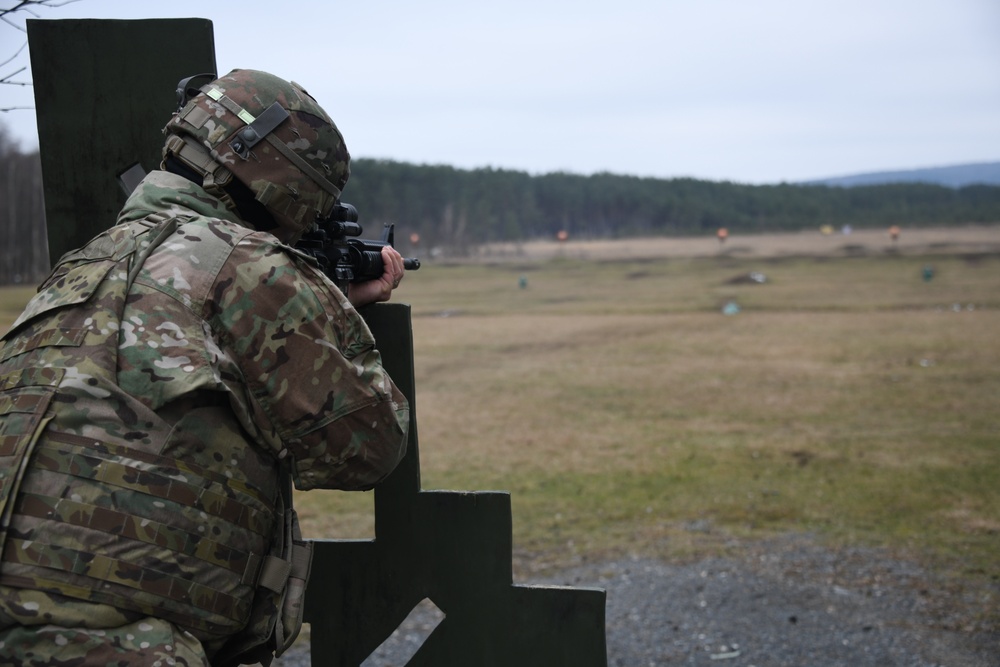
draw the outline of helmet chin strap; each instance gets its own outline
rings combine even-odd
[[[231,171],[219,163],[208,150],[193,138],[172,135],[167,138],[163,152],[165,157],[160,167],[166,168],[167,157],[171,157],[200,177],[202,188],[211,195],[222,201],[225,206],[256,229],[263,231],[272,231],[279,226],[271,214],[271,209],[291,218],[303,230],[307,225],[307,218],[316,213],[298,203],[294,191],[269,183],[259,192],[255,192],[240,182]],[[244,190],[246,196],[240,197],[240,190]],[[331,198],[331,206],[336,200]]]
[[[167,139],[163,150],[164,156],[171,155],[203,177],[202,188],[220,200],[231,210],[238,212],[236,204],[225,189],[234,179],[232,172],[213,158],[206,148],[202,147],[193,139],[176,135],[170,135]]]

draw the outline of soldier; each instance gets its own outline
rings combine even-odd
[[[310,556],[291,507],[291,481],[298,488],[370,489],[393,470],[405,452],[410,407],[384,370],[371,334],[355,307],[389,298],[403,276],[402,258],[391,248],[382,249],[383,275],[342,292],[293,243],[337,203],[349,175],[349,155],[334,122],[301,87],[260,71],[235,70],[197,90],[167,124],[162,168],[149,174],[128,199],[114,226],[60,261],[0,344],[0,663],[24,665],[231,665],[263,661],[288,647],[298,630]]]

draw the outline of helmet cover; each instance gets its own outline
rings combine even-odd
[[[249,188],[257,199],[271,214],[281,230],[277,235],[289,243],[310,228],[317,218],[329,215],[349,177],[349,155],[343,137],[329,116],[306,91],[296,84],[264,72],[253,70],[234,70],[207,85],[171,118],[163,132],[168,136],[163,155],[174,154],[206,177],[206,189],[231,205],[229,198],[220,190],[234,177]]]

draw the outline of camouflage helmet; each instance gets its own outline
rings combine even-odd
[[[329,215],[349,177],[349,155],[343,137],[329,116],[306,91],[296,84],[264,72],[251,70],[235,70],[205,85],[177,111],[164,129],[167,139],[163,149],[164,165],[171,155],[202,176],[204,188],[235,210],[235,203],[225,190],[234,178],[248,188],[254,197],[269,212],[280,229],[274,233],[289,243],[310,228],[317,218]],[[178,93],[182,103],[186,97],[183,82]]]

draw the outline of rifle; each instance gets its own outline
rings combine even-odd
[[[296,245],[297,249],[315,258],[326,275],[346,293],[347,285],[352,282],[357,283],[379,278],[384,270],[381,253],[383,247],[394,245],[394,224],[385,223],[380,240],[360,239],[363,229],[358,222],[358,213],[355,207],[346,203],[337,203],[327,218],[318,220],[315,228],[304,235]],[[418,258],[404,258],[404,270],[417,270],[421,266]]]

